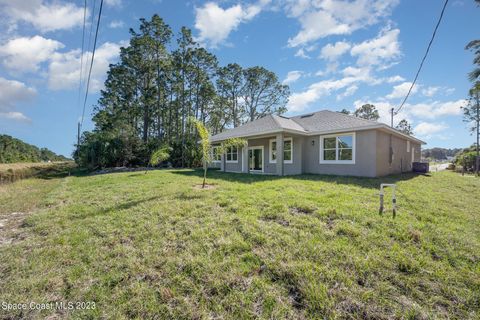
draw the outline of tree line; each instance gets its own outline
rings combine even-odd
[[[474,157],[474,165],[476,174],[480,176],[480,39],[470,41],[466,46],[465,49],[474,52],[474,57],[473,62],[474,66],[473,70],[468,75],[469,80],[472,82],[472,88],[469,90],[467,104],[462,107],[464,121],[469,124],[469,129],[472,135],[474,135],[476,140],[475,147],[475,155],[470,154],[470,158]],[[480,7],[480,0],[475,0],[475,1]]]
[[[212,134],[218,133],[227,128],[235,127],[272,113],[281,114],[285,112],[289,94],[289,87],[280,83],[276,74],[260,66],[244,68],[235,62],[220,67],[216,56],[194,40],[190,29],[183,27],[175,38],[172,30],[158,15],[154,15],[150,20],[140,19],[139,30],[130,29],[130,38],[129,45],[121,48],[119,63],[110,65],[105,84],[93,113],[94,130],[90,132],[83,132],[73,156],[79,164],[90,168],[116,166],[144,165],[148,163],[152,152],[162,146],[168,146],[171,151],[169,161],[175,166],[187,167],[201,164],[201,155],[197,147],[199,137],[194,125],[187,119],[194,118],[210,128]]]
[[[58,155],[46,148],[39,148],[33,145],[25,143],[25,142],[19,139],[14,138],[8,135],[0,135],[0,163],[32,162],[51,161],[65,161],[69,159],[61,155]]]

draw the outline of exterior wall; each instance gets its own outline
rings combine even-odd
[[[355,164],[320,164],[320,136],[304,137],[303,162],[303,173],[338,175],[346,175],[372,177],[376,176],[376,130],[366,130],[364,131],[357,131],[355,138]]]
[[[295,175],[302,174],[303,172],[303,153],[304,137],[298,136],[292,136],[293,148],[293,154],[292,158],[293,160],[291,164],[289,163],[284,163],[284,175]]]
[[[293,146],[292,159],[292,163],[284,163],[284,175],[291,175],[302,174],[302,153],[304,138],[299,136],[287,136],[287,135],[283,138],[292,138]],[[248,139],[248,147],[259,146],[263,146],[264,150],[264,173],[271,174],[277,174],[277,167],[276,163],[270,163],[270,140],[276,138],[276,136],[271,136],[273,137],[254,139]]]
[[[295,175],[304,173],[315,174],[342,175],[373,177],[412,171],[412,150],[414,155],[414,161],[420,161],[421,155],[421,145],[410,141],[410,152],[407,151],[407,140],[392,135],[393,157],[393,163],[389,164],[390,134],[379,130],[355,131],[355,164],[320,164],[320,136],[285,136],[285,138],[292,137],[293,145],[293,163],[284,163],[284,175]],[[212,163],[211,167],[224,169],[228,172],[248,172],[248,148],[255,146],[263,146],[264,152],[264,174],[277,174],[277,163],[270,163],[270,139],[276,139],[276,136],[262,138],[248,139],[248,147],[244,148],[239,148],[237,163],[227,163],[224,155],[220,163]]]
[[[213,161],[208,164],[208,168],[222,169],[222,161]],[[218,144],[213,144],[212,147],[218,146]]]
[[[269,141],[275,137],[273,135],[272,137],[255,139],[248,139],[248,147],[261,146],[263,146],[264,152],[263,156],[264,158],[264,173],[271,174],[276,174],[276,164],[274,163],[270,163],[269,160],[270,153],[269,148]],[[247,161],[247,165],[248,167],[248,163]]]
[[[221,167],[221,161],[214,161],[208,164],[209,169],[210,168],[220,169]]]
[[[243,162],[242,155],[242,148],[238,148],[238,151],[237,162],[227,162],[226,160],[226,156],[224,153],[223,158],[225,159],[224,163],[225,167],[225,171],[230,172],[242,172],[242,160]]]
[[[377,149],[376,159],[377,167],[377,176],[383,176],[391,174],[395,174],[412,171],[412,149],[414,156],[414,162],[420,160],[421,148],[420,144],[410,141],[410,150],[407,150],[407,140],[379,130],[376,131],[377,141],[376,145]],[[390,163],[390,138],[393,151],[392,163]]]

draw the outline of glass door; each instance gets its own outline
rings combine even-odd
[[[250,171],[257,172],[263,172],[263,148],[261,147],[251,147],[249,150],[249,167]]]

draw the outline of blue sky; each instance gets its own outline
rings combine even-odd
[[[389,123],[388,109],[399,105],[407,90],[425,50],[443,3],[439,0],[406,1],[390,0],[267,0],[242,1],[105,0],[84,129],[92,129],[90,118],[92,106],[98,98],[109,64],[117,61],[119,48],[129,40],[128,28],[137,27],[139,17],[149,18],[157,12],[177,33],[182,25],[191,28],[196,39],[218,56],[221,65],[235,61],[245,67],[260,65],[277,73],[280,79],[290,85],[291,93],[287,116],[323,109],[340,110],[345,107],[351,111],[365,103],[372,103],[379,109],[382,121]],[[78,97],[81,40],[83,20],[83,1],[14,0],[0,0],[0,26],[4,31],[0,37],[0,132],[17,137],[27,142],[67,155],[71,154],[76,137],[76,125],[81,113]],[[413,125],[416,136],[426,141],[428,147],[463,147],[474,141],[462,120],[460,107],[464,102],[470,85],[466,75],[472,68],[473,54],[463,49],[469,41],[480,37],[480,10],[472,0],[454,0],[449,2],[443,21],[413,93],[395,121],[407,118]],[[89,0],[89,19],[93,1]],[[87,51],[83,60],[90,58]]]

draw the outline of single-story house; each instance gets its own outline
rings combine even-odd
[[[211,137],[213,152],[213,166],[226,172],[257,173],[282,175],[311,174],[324,174],[375,177],[404,172],[412,170],[412,163],[420,160],[423,141],[394,129],[385,124],[327,110],[291,117],[269,115],[235,128],[227,130]],[[231,138],[243,138],[249,142],[243,147],[231,147],[222,155],[218,147],[222,142]]]

